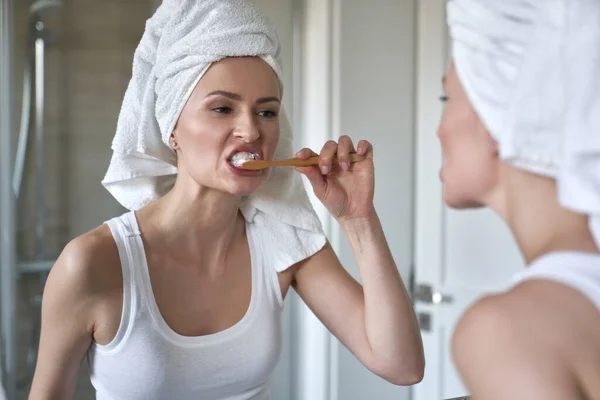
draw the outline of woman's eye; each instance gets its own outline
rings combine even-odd
[[[443,95],[439,97],[439,99],[440,101],[445,103],[446,102],[448,101],[448,97],[447,95]]]
[[[278,115],[276,112],[267,110],[266,111],[262,111],[257,114],[262,117],[272,118],[277,116]]]
[[[217,108],[213,108],[212,111],[219,113],[227,114],[231,112],[233,110],[229,107],[215,107]]]

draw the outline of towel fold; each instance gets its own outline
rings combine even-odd
[[[589,225],[597,245],[600,249],[600,3],[596,0],[504,0],[500,1],[478,0],[448,0],[447,12],[453,47],[452,52],[458,76],[474,108],[498,144],[501,158],[524,170],[554,178],[557,182],[558,198],[561,205],[576,212],[589,215]]]
[[[273,68],[283,88],[279,40],[272,24],[258,9],[245,0],[164,0],[153,16],[147,21],[145,31],[134,55],[132,76],[125,94],[112,145],[113,155],[102,184],[126,209],[135,210],[164,195],[173,187],[177,172],[175,151],[169,146],[169,139],[178,118],[193,89],[212,63],[227,57],[244,56],[259,56]],[[290,168],[275,168],[266,182],[242,202],[241,210],[247,221],[260,223],[269,234],[279,238],[281,244],[273,245],[273,258],[281,261],[275,267],[279,271],[313,254],[325,244],[326,239],[319,220],[307,195],[301,177]],[[274,157],[278,159],[293,157],[292,131],[283,108],[280,114],[281,135]]]

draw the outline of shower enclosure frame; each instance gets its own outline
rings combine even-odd
[[[0,300],[2,351],[1,365],[2,373],[2,380],[8,400],[16,398],[17,375],[16,344],[16,310],[17,288],[16,243],[15,215],[16,205],[12,182],[13,178],[13,117],[14,75],[12,63],[14,59],[14,42],[15,38],[14,29],[14,0],[0,0],[0,57]]]
[[[45,26],[43,14],[47,11],[60,6],[60,0],[34,0],[30,7],[31,14],[27,41],[19,138],[15,154],[13,154],[14,78],[13,66],[15,38],[14,26],[15,14],[15,0],[0,0],[0,31],[2,39],[0,43],[0,316],[0,360],[1,382],[5,385],[8,399],[15,398],[17,390],[27,385],[32,376],[37,356],[37,344],[39,338],[41,295],[34,299],[36,312],[28,350],[25,381],[20,382],[18,378],[16,319],[17,283],[21,275],[31,273],[39,275],[42,290],[48,273],[55,261],[46,258],[45,172],[44,144],[45,138],[45,51],[50,35]],[[16,206],[21,190],[30,137],[32,110],[35,116],[34,137],[36,143],[35,150],[36,232],[36,255],[34,261],[24,262],[18,259],[16,247]]]

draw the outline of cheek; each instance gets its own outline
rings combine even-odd
[[[455,207],[471,207],[482,204],[491,190],[497,184],[497,169],[498,163],[489,148],[486,147],[485,142],[473,137],[460,137],[453,141],[445,157],[443,174],[444,178],[444,195],[446,202]]]
[[[448,108],[443,115],[438,131],[438,135],[441,143],[443,155],[443,168],[444,190],[447,196],[456,200],[460,198],[464,200],[476,199],[493,184],[495,162],[494,157],[485,134],[481,132],[477,119],[466,113],[454,113],[452,109]]]
[[[178,129],[178,132],[182,146],[186,143],[188,152],[205,151],[209,149],[213,149],[221,144],[227,139],[227,135],[230,129],[229,125],[226,120],[211,119],[201,114],[188,117],[183,121]]]
[[[181,166],[190,174],[194,176],[205,175],[209,174],[216,169],[223,156],[227,138],[216,126],[196,123],[185,126],[186,129],[179,130],[180,154],[180,158]]]
[[[182,153],[188,157],[185,157],[193,161],[208,160],[214,158],[219,155],[218,149],[222,147],[221,141],[213,130],[199,130],[194,132],[186,138],[187,140],[181,144]]]
[[[274,124],[265,127],[262,131],[262,141],[264,148],[264,150],[267,155],[269,159],[272,159],[279,143],[280,137],[280,128],[278,123],[272,123]]]

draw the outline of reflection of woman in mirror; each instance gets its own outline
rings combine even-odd
[[[281,354],[281,314],[285,295],[292,286],[326,326],[370,370],[394,384],[409,385],[421,380],[424,367],[422,346],[417,322],[373,205],[374,178],[373,151],[367,140],[355,144],[347,137],[326,143],[320,154],[321,167],[304,167],[298,171],[307,176],[317,197],[341,225],[352,246],[364,286],[359,285],[342,266],[327,241],[305,191],[300,174],[289,168],[258,171],[241,170],[237,162],[245,158],[293,158],[291,134],[282,107],[282,82],[278,39],[266,18],[244,0],[166,0],[150,20],[134,58],[133,73],[120,113],[110,166],[103,184],[130,211],[71,241],[52,270],[44,294],[40,348],[31,399],[71,398],[81,361],[87,353],[97,398],[105,400],[200,399],[269,399],[269,381]],[[366,159],[347,166],[349,154],[355,151]],[[305,148],[297,156],[305,159],[313,153]],[[340,164],[331,163],[336,155]]]
[[[448,4],[448,21],[452,39],[453,61],[444,80],[447,104],[438,132],[443,149],[444,165],[441,173],[445,203],[454,208],[490,207],[505,220],[515,237],[528,267],[517,275],[513,287],[506,292],[483,298],[465,312],[453,336],[453,353],[458,369],[475,400],[503,399],[600,399],[600,2],[587,0],[504,0],[500,1],[450,0]]]

